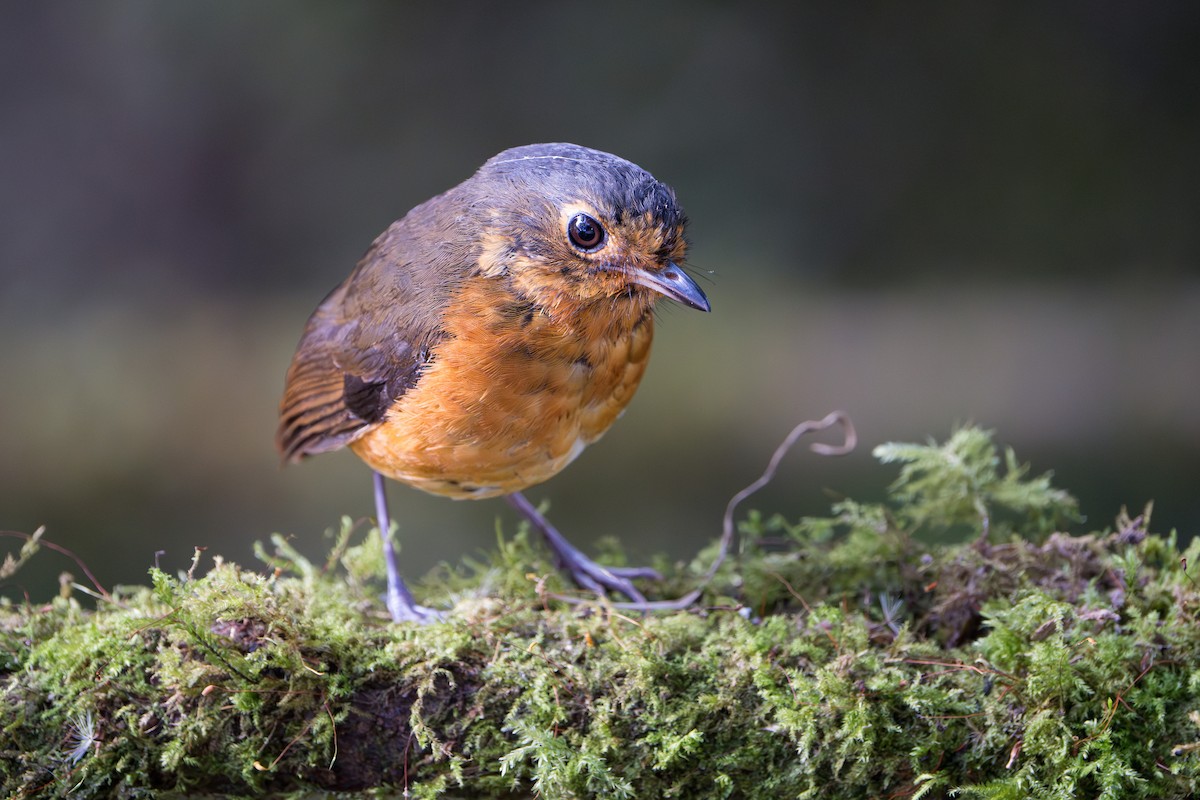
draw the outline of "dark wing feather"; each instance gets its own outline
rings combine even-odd
[[[286,462],[343,447],[381,420],[391,405],[417,382],[437,343],[445,336],[439,324],[443,310],[467,270],[461,266],[466,254],[447,247],[445,233],[428,224],[431,219],[422,206],[381,234],[351,275],[321,303],[309,320],[287,374],[276,444]],[[440,243],[422,248],[419,234],[437,235]],[[420,253],[426,257],[418,263],[405,254]]]

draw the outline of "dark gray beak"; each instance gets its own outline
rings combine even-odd
[[[646,287],[692,308],[707,312],[711,310],[708,299],[697,283],[673,262],[669,262],[662,271],[654,272],[638,269],[630,269],[625,271],[632,282]]]

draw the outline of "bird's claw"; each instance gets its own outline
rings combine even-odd
[[[646,604],[646,599],[632,584],[632,579],[646,579],[661,580],[662,576],[654,569],[647,567],[607,567],[597,564],[568,542],[530,502],[519,492],[514,492],[506,496],[507,502],[525,517],[542,535],[554,554],[557,566],[568,574],[577,585],[603,596],[609,591],[622,593],[635,603]]]
[[[588,560],[581,563],[565,564],[563,568],[567,571],[575,583],[583,588],[593,591],[602,596],[606,595],[608,591],[619,592],[636,603],[645,603],[646,599],[639,590],[634,587],[630,579],[621,573],[620,568],[607,568]],[[641,572],[633,568],[631,572]],[[643,577],[641,574],[633,577]]]
[[[431,608],[418,605],[407,601],[397,593],[390,592],[384,597],[393,622],[410,622],[420,624],[428,624],[444,620],[447,616],[444,612]]]

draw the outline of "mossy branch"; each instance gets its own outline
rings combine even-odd
[[[245,796],[376,793],[400,797],[677,797],[1164,798],[1192,796],[1200,787],[1200,588],[1186,569],[1200,557],[1200,546],[1149,533],[1149,515],[1121,515],[1112,529],[1074,537],[1054,530],[1076,514],[1071,498],[996,450],[988,433],[965,428],[944,444],[887,446],[878,455],[905,464],[885,503],[839,502],[830,517],[788,520],[747,515],[738,560],[722,565],[696,606],[671,613],[635,616],[598,600],[566,605],[552,596],[567,590],[523,529],[501,539],[489,558],[427,577],[421,601],[454,607],[446,622],[422,627],[390,624],[378,598],[382,561],[377,531],[354,546],[354,523],[344,519],[326,563],[311,562],[277,537],[264,572],[216,560],[206,574],[153,572],[150,586],[117,590],[93,612],[66,596],[44,606],[0,605],[0,782],[10,797],[156,797],[202,793]],[[681,596],[702,581],[717,543],[690,564],[665,565],[664,597]],[[970,545],[930,545],[913,536],[915,530],[972,534]]]

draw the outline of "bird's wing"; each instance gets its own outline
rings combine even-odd
[[[287,374],[276,444],[285,461],[297,461],[305,456],[341,448],[382,420],[389,407],[417,382],[436,344],[445,336],[440,324],[442,313],[463,271],[447,263],[447,252],[438,253],[433,263],[406,263],[401,254],[418,248],[407,247],[403,229],[398,222],[375,242],[351,275],[323,301],[309,320]]]

